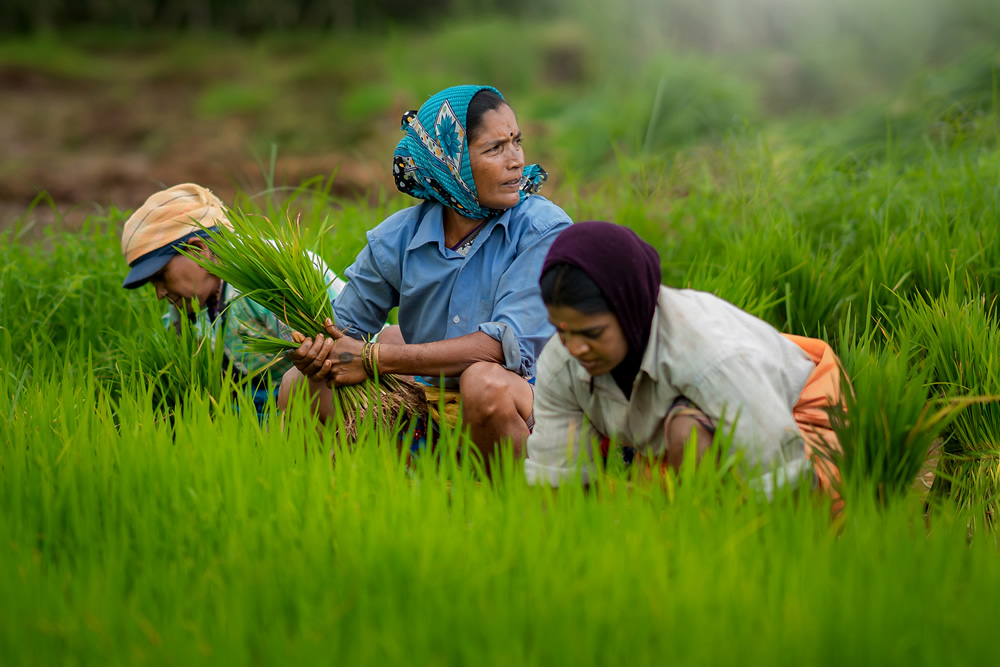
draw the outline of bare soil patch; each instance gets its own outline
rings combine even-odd
[[[256,161],[252,147],[259,128],[267,125],[267,108],[252,116],[235,114],[212,118],[196,112],[198,94],[204,84],[159,78],[110,82],[105,78],[74,78],[35,71],[23,67],[0,65],[0,97],[4,106],[0,118],[0,230],[15,224],[42,192],[52,200],[33,207],[29,215],[37,229],[58,220],[72,230],[88,215],[112,205],[120,209],[134,209],[157,189],[189,180],[207,186],[228,201],[238,189],[254,193],[266,188],[268,165]],[[359,150],[343,151],[318,140],[311,152],[294,154],[279,150],[273,181],[277,185],[296,185],[309,178],[336,174],[332,190],[339,194],[367,192],[379,185],[390,185],[388,169],[378,161],[364,157]]]

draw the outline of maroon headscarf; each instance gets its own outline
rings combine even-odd
[[[541,274],[560,264],[574,265],[588,275],[602,292],[618,320],[629,347],[629,352],[624,361],[611,372],[616,382],[628,398],[651,333],[652,320],[656,307],[661,278],[660,258],[656,250],[628,228],[607,222],[577,222],[558,235],[546,257]]]

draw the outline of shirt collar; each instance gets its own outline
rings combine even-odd
[[[442,205],[438,203],[425,203],[419,206],[417,211],[416,232],[407,247],[407,252],[429,243],[436,243],[443,247],[444,241]]]
[[[407,252],[427,244],[436,243],[443,252],[445,247],[443,224],[443,205],[437,202],[431,203],[426,202],[419,206],[416,232],[407,246]],[[510,241],[509,223],[513,209],[507,209],[497,218],[490,220],[479,235],[485,239],[493,227],[498,225],[503,227],[507,241]]]

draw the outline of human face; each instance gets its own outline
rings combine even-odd
[[[524,165],[524,158],[521,143],[521,135],[514,112],[508,105],[504,104],[497,109],[487,111],[482,115],[480,124],[471,140],[469,147],[470,164],[480,205],[486,208],[502,210],[516,206],[520,200],[520,182]]]
[[[220,279],[184,255],[176,255],[156,274],[149,281],[154,288],[158,299],[167,299],[180,310],[190,314],[195,312],[195,304],[204,309],[208,302],[216,293],[220,284]],[[210,252],[202,241],[196,239],[191,242],[191,246],[196,247],[206,256],[210,256]]]
[[[555,326],[561,342],[567,350],[584,368],[592,376],[602,375],[610,372],[624,360],[628,351],[628,344],[616,316],[609,312],[586,314],[567,306],[548,306],[549,320]]]

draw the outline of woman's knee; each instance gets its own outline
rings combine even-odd
[[[392,326],[385,327],[378,335],[377,341],[380,343],[391,344],[404,344],[405,342],[399,325],[390,325]]]
[[[496,363],[486,362],[478,362],[465,369],[460,378],[460,391],[464,410],[468,413],[473,413],[478,416],[488,417],[506,409],[509,402],[512,406],[509,383],[505,375],[507,371]]]
[[[687,407],[677,413],[669,415],[664,429],[665,445],[665,463],[678,471],[685,457],[685,450],[691,438],[695,437],[695,452],[696,462],[700,461],[713,442],[714,436],[714,429],[710,427],[711,421],[705,414],[696,408]]]
[[[277,399],[277,408],[283,412],[287,409],[290,396],[294,387],[304,382],[305,378],[297,368],[292,368],[284,373],[279,387],[279,391]]]
[[[667,447],[671,449],[683,448],[693,433],[698,433],[701,425],[694,416],[679,416],[671,420],[667,428],[666,436],[667,442]]]

